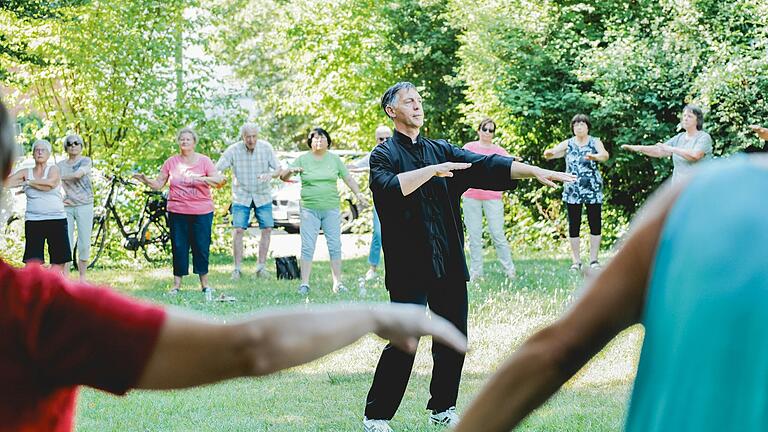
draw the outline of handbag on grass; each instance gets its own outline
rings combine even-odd
[[[289,256],[285,257],[275,257],[276,270],[276,274],[278,279],[298,279],[300,276],[300,271],[297,262],[296,256]]]

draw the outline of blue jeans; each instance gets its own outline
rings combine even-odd
[[[208,274],[209,254],[213,216],[213,212],[200,215],[193,215],[168,212],[168,221],[171,239],[173,263],[173,276],[184,276],[189,274],[189,253],[191,247],[193,266],[193,273],[200,275]]]
[[[302,207],[300,212],[301,224],[300,228],[301,242],[301,259],[305,261],[312,261],[315,249],[317,237],[321,228],[325,236],[331,261],[341,260],[341,240],[340,209],[320,210],[315,210]]]
[[[260,229],[270,228],[274,227],[272,203],[268,203],[258,207],[257,208],[251,200],[250,206],[233,203],[232,208],[232,225],[237,228],[247,229],[249,225],[250,214],[250,210],[254,209],[254,214],[258,222]]]
[[[375,207],[372,209],[373,215],[373,230],[368,261],[371,266],[378,266],[380,262],[381,254],[382,241],[381,240],[381,226],[379,218],[377,213]]]

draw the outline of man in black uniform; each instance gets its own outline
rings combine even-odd
[[[467,282],[469,277],[464,254],[460,197],[469,187],[490,190],[506,190],[515,188],[516,179],[532,177],[549,186],[556,186],[554,181],[574,181],[574,175],[547,170],[515,161],[511,158],[496,155],[484,156],[460,149],[443,140],[432,140],[419,135],[424,119],[422,100],[413,84],[402,81],[389,88],[382,97],[381,106],[394,123],[395,134],[372,151],[370,158],[370,186],[381,221],[383,248],[387,263],[385,282],[392,302],[428,304],[431,310],[449,320],[466,335],[467,327]],[[388,344],[380,358],[366,404],[364,426],[365,432],[391,432],[388,422],[394,415],[403,397],[415,356]],[[455,408],[464,356],[442,344],[434,343],[432,349],[434,364],[430,388],[431,398],[427,405],[432,423],[450,426],[459,422]]]

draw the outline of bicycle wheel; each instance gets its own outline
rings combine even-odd
[[[170,234],[164,213],[162,216],[152,218],[141,228],[139,240],[146,260],[152,263],[169,259],[170,255]]]
[[[90,269],[94,268],[105,247],[108,235],[109,235],[109,218],[105,216],[95,216],[93,224],[93,230],[94,234],[91,239],[91,260],[86,268]],[[77,262],[77,240],[76,242],[73,255],[74,262]]]

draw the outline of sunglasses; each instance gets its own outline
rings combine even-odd
[[[73,147],[77,145],[80,145],[80,143],[76,141],[71,141],[73,142],[66,142],[65,145],[67,147]]]
[[[493,134],[494,132],[495,134],[495,128],[492,129],[487,127],[483,127],[482,129],[481,127],[481,131]]]

